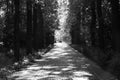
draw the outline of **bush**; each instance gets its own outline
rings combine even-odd
[[[0,53],[0,68],[2,68],[10,64],[12,64],[12,59],[8,58],[9,57],[6,57],[4,53]]]
[[[120,76],[120,62],[119,57],[120,59],[120,53],[117,53],[114,51],[112,49],[104,52],[98,48],[97,47],[93,47],[83,46],[71,45],[71,47],[72,47],[84,55],[91,60],[95,62],[105,70],[118,77],[119,80],[120,78],[119,74]]]
[[[120,78],[120,53],[119,53],[115,55],[114,55],[110,61],[109,60],[108,71],[109,71],[113,74],[117,76],[118,76],[119,80]]]

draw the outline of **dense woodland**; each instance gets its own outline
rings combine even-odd
[[[36,55],[33,53],[40,51],[47,52],[52,46],[55,41],[54,36],[54,31],[58,29],[58,24],[56,20],[57,20],[56,11],[57,6],[56,4],[56,0],[0,0],[0,65],[1,63],[0,68],[4,67],[3,65],[4,61],[8,59],[14,62],[19,61],[20,61],[25,57],[33,55],[32,56]],[[70,26],[68,27],[70,30],[70,36],[67,38],[71,37],[71,46],[81,52],[86,56],[97,63],[99,65],[104,69],[110,72],[119,78],[120,78],[120,60],[119,62],[120,54],[120,5],[120,1],[118,0],[70,0],[70,8],[69,19],[67,20]],[[5,66],[8,65],[7,63]],[[65,40],[67,40],[66,37]]]

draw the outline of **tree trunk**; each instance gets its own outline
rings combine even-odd
[[[113,42],[112,45],[113,43],[113,48],[118,51],[120,51],[120,13],[119,9],[120,11],[119,7],[120,8],[119,4],[119,0],[110,0],[112,9],[112,35],[113,33],[112,38]]]
[[[9,14],[10,16],[9,7],[9,0],[6,0],[7,9],[6,14],[6,25],[5,23],[6,27],[4,31],[5,36],[3,40],[4,44],[4,47],[8,49],[7,51],[8,51],[10,47],[9,48],[10,45],[8,43],[8,38],[7,40],[8,33],[8,29],[10,25],[10,18]]]
[[[105,43],[104,34],[104,30],[105,26],[104,25],[104,21],[102,11],[102,6],[101,8],[102,4],[102,0],[97,0],[96,3],[97,9],[97,13],[99,26],[98,32],[99,40],[99,46],[103,51],[105,48]]]
[[[44,38],[45,40],[44,32],[45,34],[45,30],[44,27],[45,29],[44,24],[43,13],[41,7],[41,5],[38,5],[38,15],[39,13],[38,18],[39,18],[38,21],[39,25],[38,23],[39,27],[38,25],[38,30],[39,42],[39,48],[42,49],[43,48],[45,43]]]
[[[15,17],[14,21],[15,19],[14,24],[14,51],[15,59],[18,61],[20,59],[20,55],[19,51],[20,53],[19,48],[19,22],[20,16],[19,12],[20,14],[19,7],[20,3],[19,0],[14,0],[15,8],[15,15],[14,19]]]
[[[81,12],[79,11],[76,16],[77,19],[76,24],[72,25],[71,34],[72,40],[72,44],[82,45],[81,44],[80,31],[80,26],[81,16]]]
[[[27,0],[27,55],[32,53],[32,0]]]
[[[33,9],[33,46],[36,51],[38,48],[38,40],[37,39],[38,35],[37,37],[38,29],[37,31],[38,27],[37,18],[38,20],[37,16],[38,18],[37,13],[37,8],[38,8],[36,3],[35,2]]]
[[[91,35],[91,40],[92,46],[96,46],[96,35],[95,37],[96,31],[95,33],[96,29],[96,12],[95,1],[92,1],[91,4],[91,8],[92,14],[91,15],[92,17],[90,29]]]

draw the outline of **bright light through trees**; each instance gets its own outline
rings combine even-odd
[[[4,12],[1,8],[0,11],[0,17],[4,17],[5,15],[5,10]]]
[[[64,39],[67,35],[65,34],[68,34],[66,30],[66,28],[68,25],[67,24],[67,20],[69,16],[69,3],[70,5],[69,0],[57,0],[58,5],[57,12],[58,26],[58,30],[55,30],[55,41],[58,42],[62,41],[61,42],[63,41],[64,43]],[[68,32],[69,32],[69,31],[68,30]]]

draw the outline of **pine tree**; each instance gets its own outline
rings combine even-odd
[[[27,40],[26,38],[27,42],[27,55],[32,53],[32,0],[27,0]]]
[[[119,23],[120,19],[120,10],[119,12],[120,9],[119,4],[119,0],[108,0],[111,2],[112,12],[112,38],[113,44],[112,42],[114,50],[120,51],[120,35],[119,37],[120,33],[120,21]]]
[[[91,37],[91,42],[93,46],[96,46],[96,35],[95,37],[96,32],[95,34],[96,28],[96,8],[95,1],[92,1],[91,4],[91,16],[92,18],[90,27]]]
[[[15,10],[15,15],[14,19],[15,17],[14,22],[14,51],[15,59],[18,61],[20,58],[20,52],[19,49],[20,51],[19,46],[19,19],[20,19],[19,15],[20,17],[19,12],[20,14],[19,7],[20,3],[19,0],[14,0]]]

